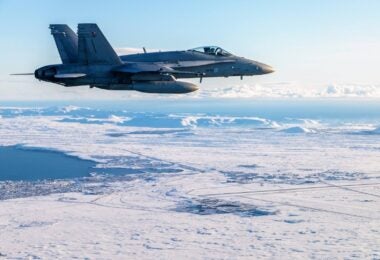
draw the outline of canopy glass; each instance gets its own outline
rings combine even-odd
[[[205,47],[200,47],[188,50],[191,51],[198,52],[210,55],[219,56],[231,56],[232,54],[219,47],[215,46],[203,46]]]

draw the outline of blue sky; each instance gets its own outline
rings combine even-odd
[[[275,67],[277,72],[271,75],[247,79],[246,84],[273,82],[295,82],[301,86],[326,85],[335,83],[342,84],[380,84],[379,67],[380,60],[380,0],[322,0],[316,1],[294,0],[239,0],[229,1],[203,0],[181,1],[168,0],[154,1],[134,0],[128,1],[60,0],[54,1],[0,0],[0,31],[2,35],[0,42],[0,88],[2,92],[6,83],[11,83],[19,87],[30,82],[35,85],[34,80],[8,78],[8,74],[14,72],[29,72],[40,66],[60,62],[54,43],[48,29],[49,23],[66,23],[75,29],[78,22],[97,22],[114,47],[145,47],[165,50],[190,48],[208,44],[219,45],[235,54],[267,63]],[[223,84],[231,85],[241,83],[236,79],[210,80],[208,84],[214,85]]]

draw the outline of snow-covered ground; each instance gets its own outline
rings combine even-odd
[[[111,111],[70,106],[57,108],[0,108],[0,146],[13,146],[17,149],[38,149],[58,151],[84,159],[96,161],[97,166],[89,176],[74,179],[29,181],[0,181],[0,257],[15,259],[33,258],[54,259],[88,258],[93,259],[235,259],[239,258],[298,259],[312,258],[323,259],[380,259],[380,137],[378,123],[357,121],[341,122],[299,118],[261,118],[254,113],[235,116],[197,113],[193,114],[170,113],[164,114],[129,112],[123,110]],[[104,169],[118,169],[116,174],[105,173]]]

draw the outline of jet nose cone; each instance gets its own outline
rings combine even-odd
[[[274,68],[268,65],[263,65],[265,64],[261,65],[261,69],[263,73],[263,74],[267,74],[275,72]]]

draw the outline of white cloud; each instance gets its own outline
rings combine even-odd
[[[248,84],[226,87],[222,87],[205,89],[201,89],[197,95],[201,97],[228,98],[380,98],[380,85],[366,85],[344,84],[334,84],[323,86],[310,87],[298,85],[294,83],[264,83],[262,84],[246,85]]]
[[[380,96],[380,86],[368,85],[369,86],[361,85],[351,85],[353,84],[344,85],[332,84],[325,88],[325,90],[320,93],[321,96],[332,97],[360,97],[379,98]]]

